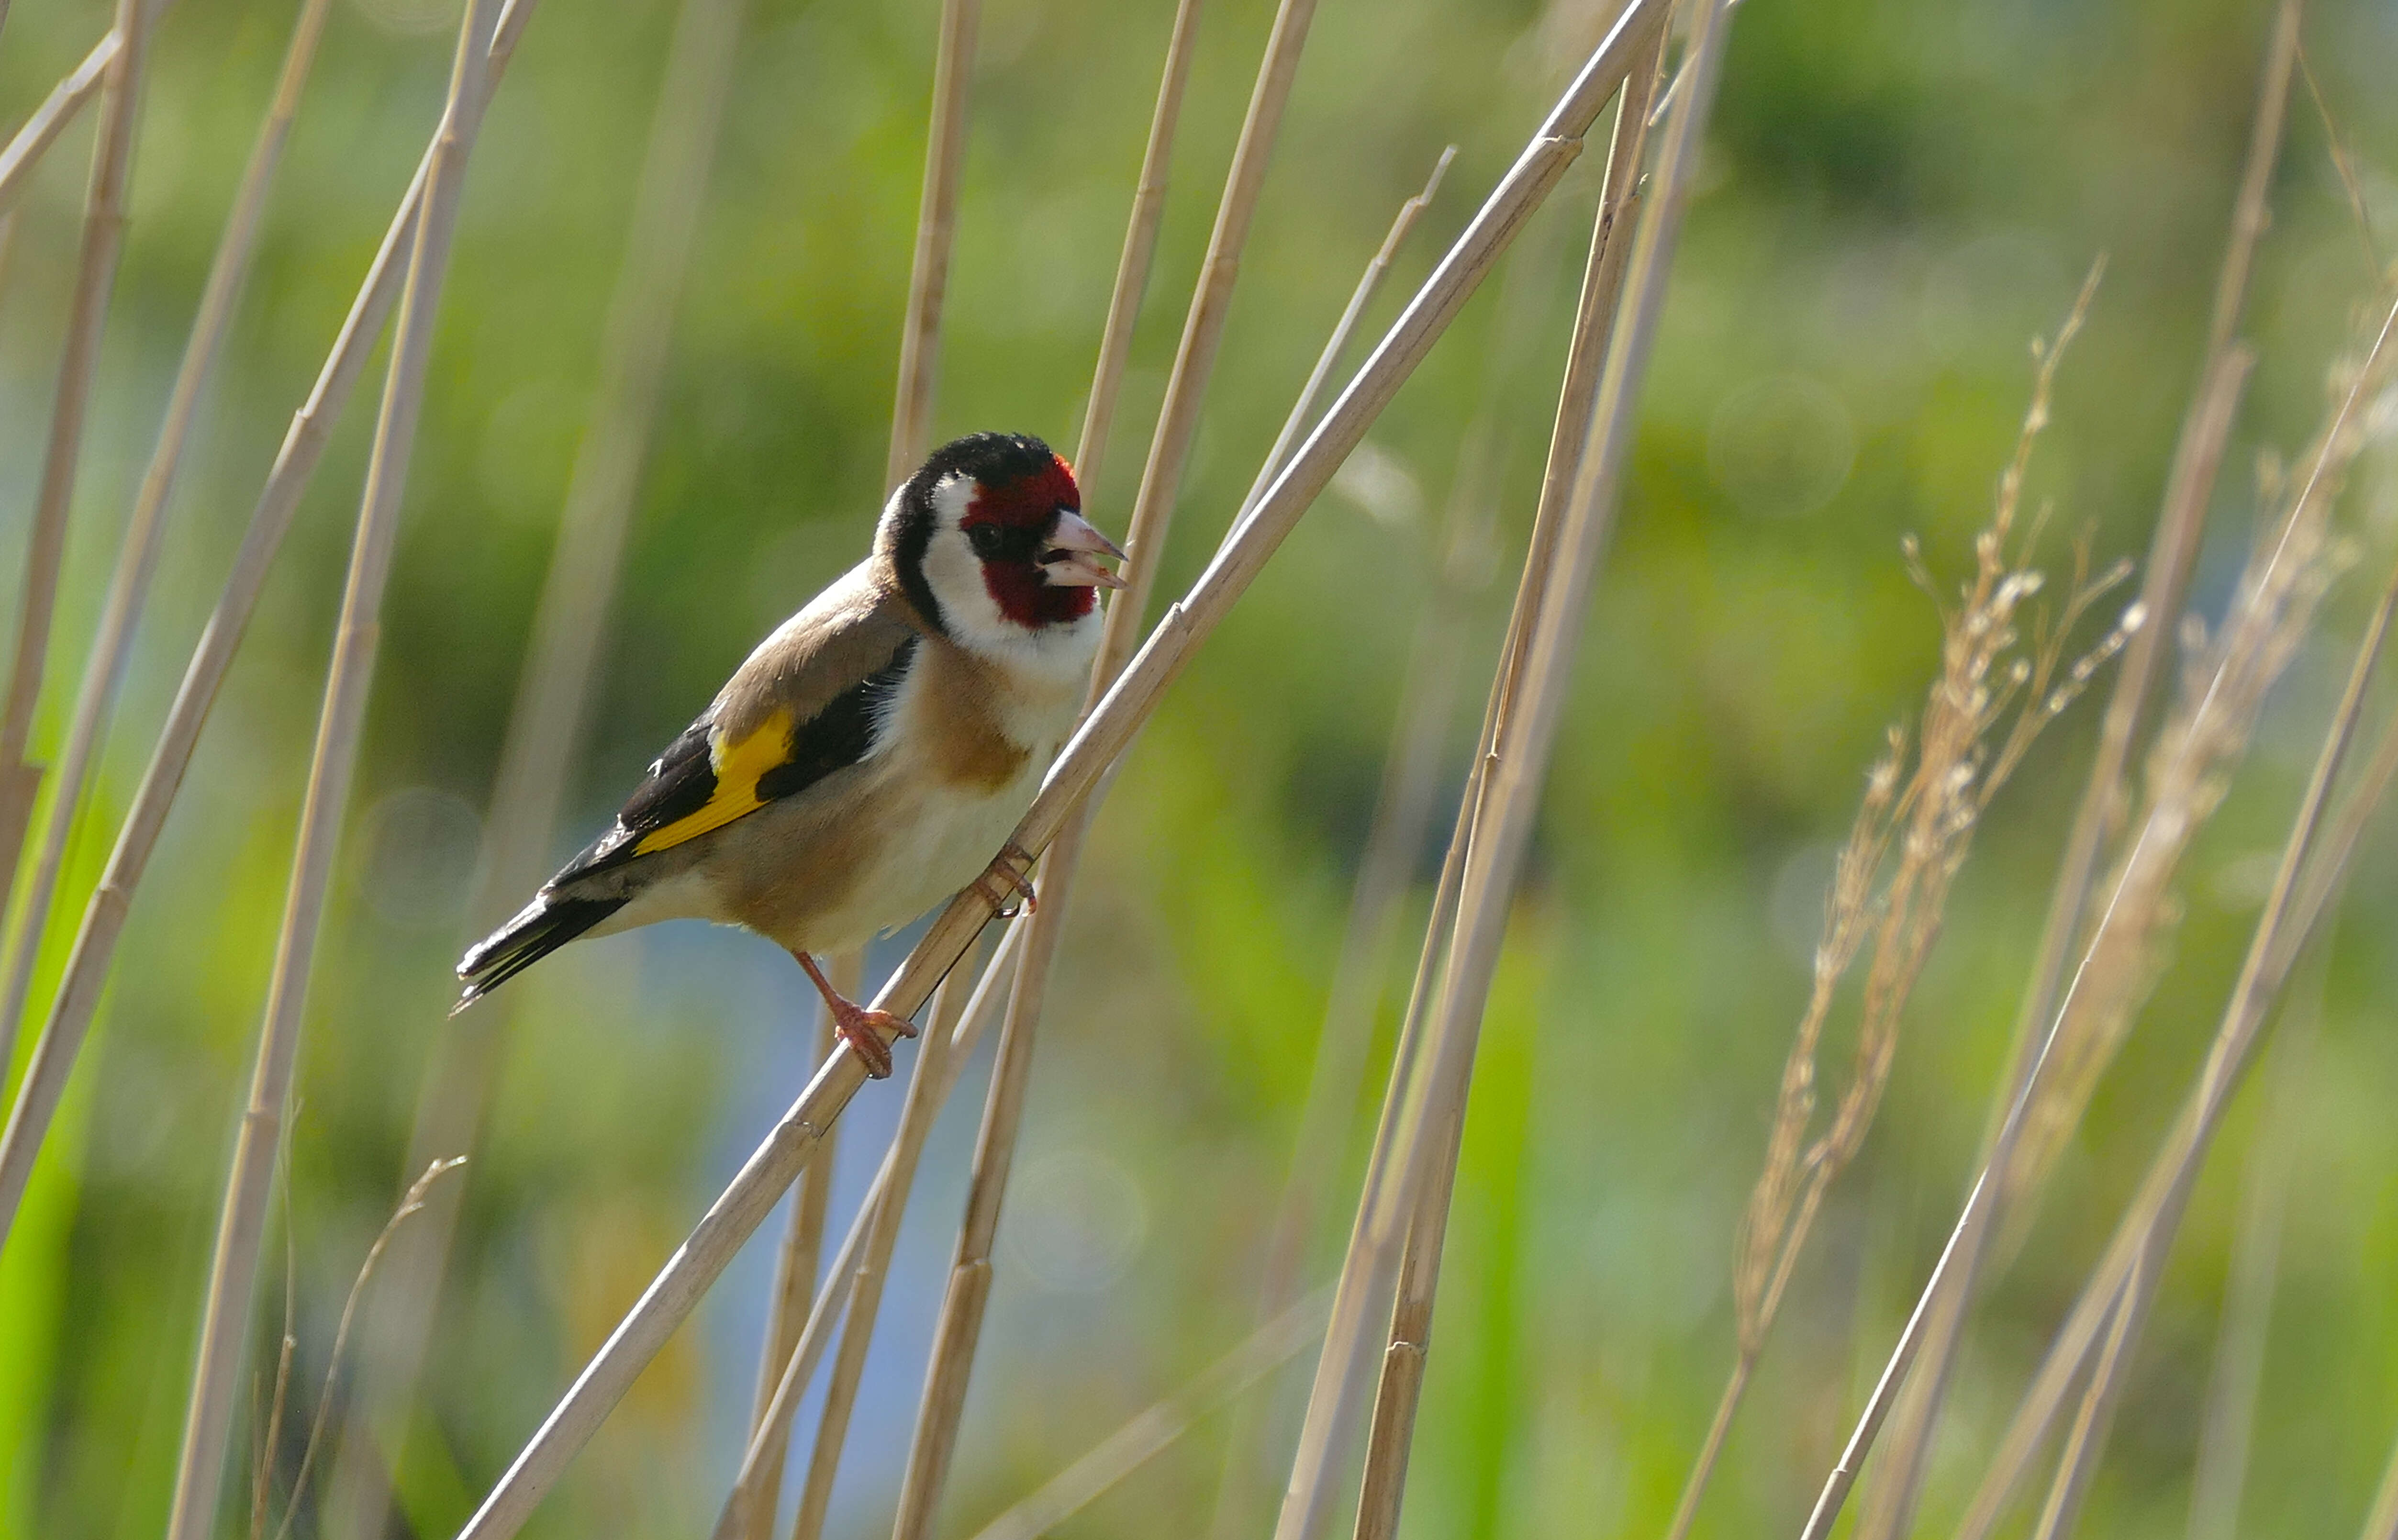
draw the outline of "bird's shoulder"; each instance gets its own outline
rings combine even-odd
[[[559,873],[559,882],[584,877],[680,844],[737,820],[774,802],[801,793],[835,772],[861,761],[873,747],[883,708],[910,666],[926,634],[912,607],[869,561],[847,573],[759,644],[700,716],[654,760],[606,834]]]

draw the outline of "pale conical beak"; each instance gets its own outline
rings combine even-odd
[[[1052,585],[1124,588],[1126,580],[1098,562],[1101,556],[1125,561],[1125,552],[1077,513],[1061,510],[1040,565]]]

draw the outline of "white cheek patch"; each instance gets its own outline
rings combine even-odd
[[[1044,676],[1070,677],[1085,673],[1097,642],[1100,618],[1097,608],[1077,621],[1032,629],[1007,618],[989,591],[981,564],[961,525],[970,507],[975,485],[970,478],[956,473],[935,487],[930,500],[936,518],[922,562],[923,574],[941,607],[943,623],[950,637],[970,650]]]

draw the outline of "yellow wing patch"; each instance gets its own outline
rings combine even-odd
[[[676,845],[743,817],[765,804],[756,791],[761,778],[783,763],[790,750],[792,714],[787,707],[777,709],[739,742],[728,744],[721,739],[710,744],[710,763],[716,785],[707,803],[690,814],[642,836],[635,847],[636,854],[647,854]]]

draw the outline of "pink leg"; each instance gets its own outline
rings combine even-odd
[[[893,1073],[893,1060],[887,1038],[917,1036],[917,1030],[908,1020],[894,1013],[864,1007],[838,993],[809,953],[793,948],[792,954],[821,994],[835,1023],[836,1035],[846,1041],[871,1078],[886,1078]]]
[[[1028,873],[1034,858],[1011,840],[990,864],[969,886],[986,900],[998,917],[1011,917],[1015,912],[1010,906],[1011,896],[1020,897],[1025,912],[1038,912],[1035,888]]]

